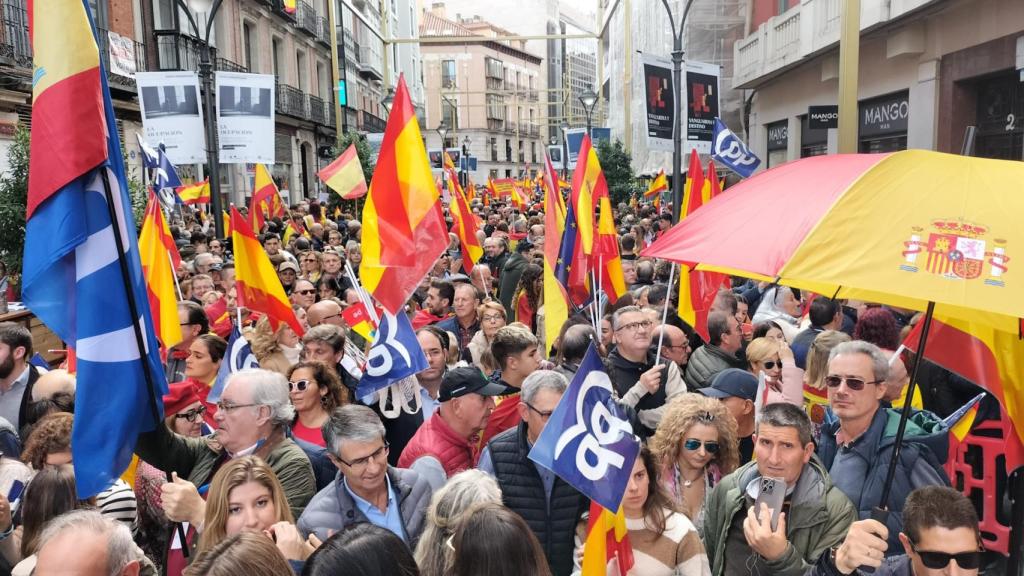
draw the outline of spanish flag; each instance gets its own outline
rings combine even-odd
[[[714,299],[727,277],[720,273],[691,270],[688,266],[680,264],[680,283],[678,309],[679,316],[699,333],[703,339],[708,340],[707,317]],[[706,179],[696,150],[692,150],[684,192],[685,196],[680,214],[681,220],[701,207],[705,202],[718,193],[718,180],[716,175]],[[709,173],[714,174],[714,165],[709,163]]]
[[[595,183],[593,189],[598,210],[598,216],[597,239],[594,246],[591,263],[601,268],[598,272],[601,276],[601,287],[607,295],[610,303],[614,304],[626,291],[624,276],[622,269],[619,249],[617,232],[615,227],[606,180],[595,150],[591,147],[588,162],[588,173],[597,174],[592,178]]]
[[[238,305],[265,314],[274,330],[282,323],[287,323],[300,337],[304,331],[293,310],[275,270],[263,248],[255,236],[252,229],[238,211],[232,207],[232,237],[235,260],[237,299]]]
[[[231,224],[231,218],[227,211],[222,211],[223,226],[223,230],[226,238],[227,237],[231,236],[232,231]]]
[[[620,507],[617,513],[612,513],[595,502],[591,502],[588,524],[587,538],[584,544],[584,552],[581,572],[582,576],[604,576],[611,574],[626,576],[634,564],[633,552],[627,528],[623,509]],[[618,569],[613,572],[609,570],[609,564],[614,566]]]
[[[284,208],[281,202],[278,189],[265,165],[257,164],[255,170],[254,189],[250,211],[250,222],[254,230],[258,230],[262,228],[264,221],[264,212],[269,211],[271,217],[281,217],[285,215]]]
[[[453,188],[453,197],[450,207],[453,222],[452,231],[456,233],[462,246],[463,269],[467,272],[471,271],[473,267],[483,255],[483,251],[476,234],[481,225],[478,217],[472,213],[467,200],[461,192]]]
[[[544,200],[545,230],[543,281],[543,291],[545,315],[545,328],[544,341],[545,355],[549,355],[563,325],[568,317],[568,298],[564,287],[558,280],[555,273],[557,267],[562,237],[567,217],[561,193],[557,186],[558,176],[547,156],[544,176],[547,181]]]
[[[376,335],[376,327],[365,306],[362,302],[358,302],[347,307],[342,313],[342,317],[351,330],[357,333],[369,342],[373,341]]]
[[[173,275],[180,262],[180,257],[156,196],[151,191],[139,237],[140,258],[146,283],[147,295],[157,337],[163,349],[167,350],[182,341],[182,334],[178,316],[175,282]]]
[[[363,258],[360,269],[360,277],[367,291],[377,299],[386,310],[394,314],[401,310],[420,282],[447,247],[449,241],[443,217],[439,192],[435,184],[415,113],[403,75],[399,81],[362,217]]]
[[[318,173],[318,177],[330,188],[336,192],[345,200],[353,200],[364,196],[368,190],[364,174],[358,156],[355,144],[351,145],[334,161]]]
[[[297,0],[283,0],[284,9],[287,14],[294,15],[296,12],[297,4]]]
[[[607,186],[597,158],[596,150],[592,147],[590,137],[585,134],[578,156],[578,161],[572,180],[572,187],[571,200],[577,220],[580,244],[583,254],[589,256],[593,251],[594,215],[597,199],[603,192],[607,195]]]
[[[667,178],[663,168],[651,183],[648,189],[644,193],[644,197],[650,197],[660,193],[668,189]]]
[[[190,185],[181,186],[176,190],[183,203],[188,205],[209,203],[211,198],[209,179]]]

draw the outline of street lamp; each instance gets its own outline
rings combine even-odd
[[[673,166],[672,187],[673,209],[673,222],[679,221],[683,192],[681,168],[682,164],[682,134],[683,126],[681,113],[682,91],[681,85],[684,53],[683,44],[683,34],[687,17],[693,0],[687,0],[678,29],[676,28],[675,21],[671,8],[667,0],[661,0],[667,12],[674,42],[672,55],[673,65],[673,96],[674,118],[673,141]]]
[[[216,140],[216,128],[214,112],[213,77],[213,64],[211,60],[210,37],[217,12],[221,6],[223,0],[189,0],[187,5],[184,0],[177,0],[177,4],[185,14],[196,38],[203,39],[200,54],[199,76],[204,90],[204,105],[206,112],[206,137],[208,172],[215,234],[218,239],[224,237],[221,201],[219,186],[219,161]],[[205,34],[201,36],[199,27],[190,10],[207,14]]]
[[[468,186],[468,181],[469,159],[468,150],[471,143],[470,137],[467,134],[462,141],[462,153],[461,162],[463,168],[461,172],[462,176],[462,180],[461,184],[464,189]]]
[[[395,92],[394,88],[392,87],[388,89],[387,94],[381,103],[389,113],[394,102]]]
[[[583,106],[585,111],[586,117],[587,136],[592,137],[591,131],[592,123],[592,112],[599,98],[597,94],[592,89],[588,89],[579,96],[579,100]]]
[[[562,146],[563,180],[568,181],[568,165],[567,144],[568,132],[570,129],[569,123],[565,120],[563,120],[560,126],[562,134]]]
[[[440,138],[441,142],[441,150],[442,168],[444,165],[444,154],[446,149],[447,143],[447,136],[449,129],[444,119],[442,119],[439,124],[436,130]]]

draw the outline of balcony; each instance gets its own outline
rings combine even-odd
[[[362,113],[362,130],[371,133],[384,133],[386,126],[386,121],[368,112],[364,111]]]
[[[28,14],[24,5],[15,5],[4,2],[0,6],[0,64],[32,70],[32,47],[28,32]]]
[[[113,86],[119,86],[134,89],[136,84],[134,78],[127,75],[134,75],[133,71],[147,71],[145,45],[130,38],[115,36],[115,38],[120,38],[120,43],[116,42],[113,51],[115,61],[111,61],[111,51],[109,31],[97,27],[98,48],[107,73],[108,82]]]
[[[802,0],[799,4],[761,24],[751,35],[736,42],[733,47],[734,55],[734,88],[741,89],[756,88],[765,81],[802,62],[838,47],[839,39],[842,0]],[[927,5],[936,4],[942,0],[862,0],[860,24],[862,33],[890,24]]]
[[[239,64],[225,58],[216,58],[214,61],[214,66],[215,70],[229,72],[233,72],[248,73],[249,71],[246,66]]]
[[[308,97],[308,101],[309,119],[313,122],[323,125],[327,125],[328,111],[327,109],[329,104],[319,97],[309,94]]]
[[[318,15],[311,5],[306,2],[299,0],[297,3],[297,7],[295,15],[295,23],[298,28],[315,37],[319,26],[317,19]]]
[[[165,71],[178,70],[199,70],[200,56],[203,43],[193,37],[180,34],[174,31],[156,31],[154,34],[157,46],[157,61],[155,70]],[[216,47],[210,47],[211,58],[216,63]]]
[[[331,38],[329,20],[325,17],[321,16],[317,16],[317,27],[316,36],[317,40],[326,46],[330,47]]]
[[[276,111],[283,114],[302,119],[309,119],[309,114],[306,96],[301,90],[284,84],[276,84]]]
[[[365,76],[379,80],[383,80],[381,53],[372,46],[363,45],[359,47],[358,43],[356,46],[358,54],[357,67],[360,73]]]

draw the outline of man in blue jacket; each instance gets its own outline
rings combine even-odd
[[[841,343],[830,352],[828,374],[825,379],[831,408],[838,420],[822,428],[817,452],[837,487],[853,502],[861,519],[869,518],[874,507],[887,507],[890,512],[887,522],[890,553],[896,553],[899,543],[897,536],[903,527],[902,517],[903,505],[910,492],[924,486],[949,486],[949,480],[941,465],[948,452],[948,430],[939,419],[929,412],[915,411],[908,421],[888,502],[881,501],[884,484],[891,460],[900,413],[882,406],[889,369],[887,358],[877,346],[863,341]]]

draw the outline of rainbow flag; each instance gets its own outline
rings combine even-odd
[[[435,184],[415,113],[404,78],[400,76],[393,105],[388,119],[383,141],[363,212],[362,222],[363,258],[360,269],[360,277],[366,290],[390,313],[398,313],[448,245],[448,236],[445,226],[439,192]]]

